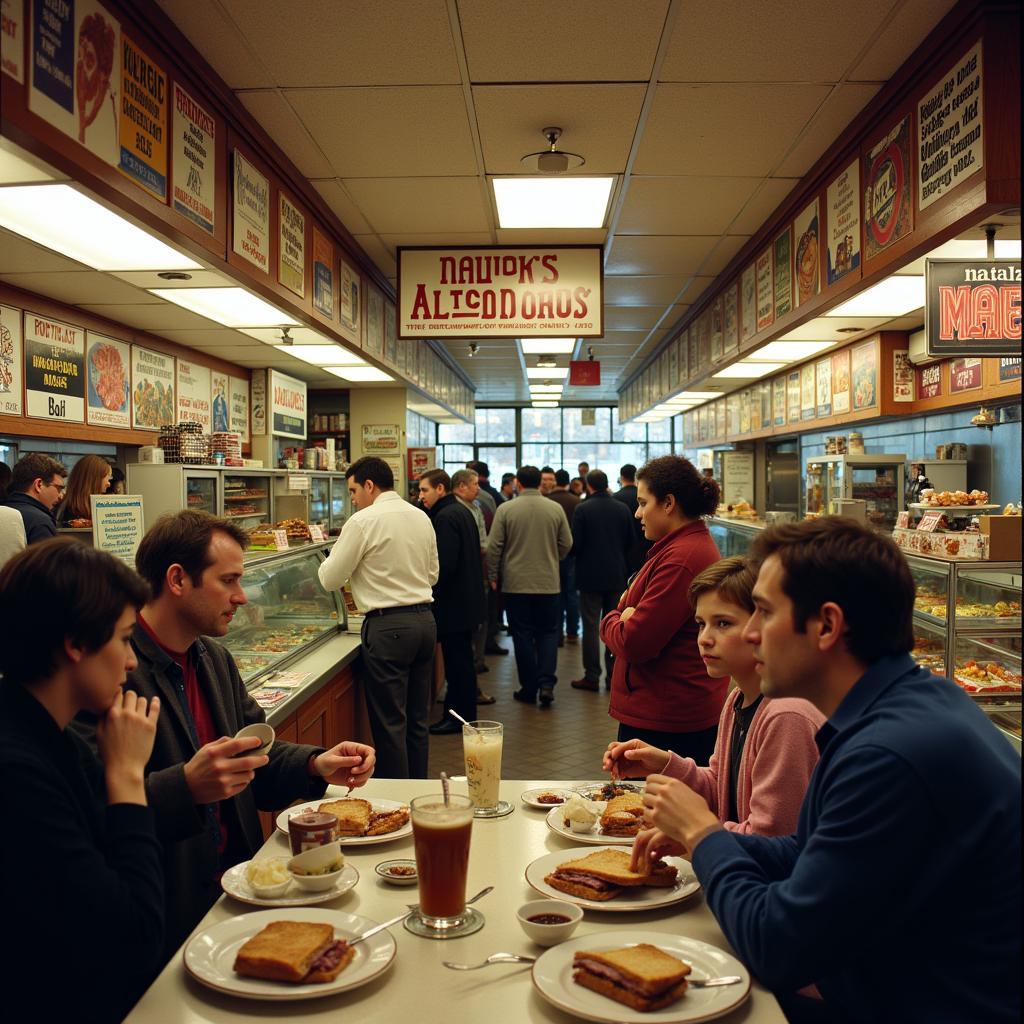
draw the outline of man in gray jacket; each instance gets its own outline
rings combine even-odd
[[[500,577],[504,604],[512,636],[520,688],[513,696],[517,701],[532,704],[539,700],[542,707],[549,707],[554,698],[558,642],[560,634],[560,588],[559,563],[572,549],[572,536],[565,513],[557,503],[545,500],[540,491],[540,470],[533,466],[523,466],[517,471],[518,499],[498,506],[488,541],[488,568],[491,587],[496,589]]]

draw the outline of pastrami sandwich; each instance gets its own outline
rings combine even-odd
[[[402,806],[391,810],[375,811],[371,813],[366,835],[372,836],[388,834],[397,830],[408,823],[410,814],[408,807]]]
[[[663,862],[653,863],[648,872],[637,872],[630,869],[630,854],[623,850],[601,849],[582,858],[569,861],[557,867],[555,871],[545,877],[545,882],[556,890],[587,900],[604,901],[614,898],[626,888],[645,886],[672,887],[677,881],[677,869]]]
[[[600,820],[600,830],[603,834],[611,836],[635,836],[641,828],[644,809],[642,797],[638,794],[629,792],[609,800]]]
[[[333,926],[326,923],[276,921],[269,924],[243,944],[238,951],[233,968],[236,973],[247,977],[301,984],[332,982],[353,959],[355,951],[345,940],[335,940]]]
[[[650,944],[641,943],[634,946],[602,952],[580,951],[575,953],[573,964],[573,981],[580,985],[639,1011],[652,1011],[666,1007],[683,996],[687,988],[686,976],[692,971],[688,964]]]
[[[319,806],[319,812],[334,814],[338,820],[338,836],[343,837],[352,837],[366,835],[373,810],[371,803],[361,798],[351,798],[325,802]]]

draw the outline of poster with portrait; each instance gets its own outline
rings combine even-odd
[[[230,392],[230,378],[228,374],[220,371],[211,371],[211,428],[213,432],[229,432],[231,417]]]
[[[853,347],[851,351],[851,382],[854,411],[876,407],[878,400],[878,344],[874,341],[870,341]]]
[[[233,377],[229,377],[230,431],[239,434],[242,443],[246,443],[250,440],[249,421],[250,389],[249,380]]]
[[[799,369],[788,373],[786,377],[787,422],[792,423],[801,421],[801,377]]]
[[[756,260],[756,324],[758,332],[770,326],[774,321],[774,302],[772,268],[772,248],[769,246],[760,253]]]
[[[776,319],[781,318],[792,310],[793,288],[793,273],[792,232],[788,227],[774,241],[774,292],[775,314]]]
[[[216,120],[175,81],[172,126],[174,148],[171,169],[171,191],[173,208],[206,231],[213,234],[215,217],[216,168],[215,158],[216,136]]]
[[[786,424],[787,402],[787,376],[783,374],[772,379],[772,420],[775,426],[782,426]]]
[[[81,423],[85,422],[85,331],[81,328],[38,314],[26,311],[24,317],[25,413],[31,417]]]
[[[22,416],[23,411],[23,357],[22,310],[0,304],[0,415]]]
[[[794,222],[793,230],[794,244],[794,263],[796,283],[796,306],[803,305],[820,292],[820,225],[818,200],[814,199],[799,215]]]
[[[87,421],[90,425],[105,426],[126,429],[130,427],[129,399],[130,395],[130,346],[123,342],[88,331],[86,335]]]
[[[738,282],[734,282],[726,288],[724,295],[723,318],[723,354],[727,357],[738,351],[739,341],[738,302]]]
[[[860,267],[860,186],[859,161],[855,160],[836,178],[827,186],[826,203],[827,235],[827,282],[830,286],[847,274]]]
[[[723,298],[720,294],[712,303],[710,309],[711,327],[710,354],[712,364],[716,364],[722,360],[723,356]]]
[[[909,349],[895,349],[893,353],[893,401],[899,403],[906,403],[915,401],[915,378],[914,367],[910,360]]]
[[[814,419],[816,411],[816,405],[815,368],[813,363],[807,363],[800,368],[800,398],[801,420]]]
[[[740,337],[741,343],[754,336],[757,330],[756,267],[753,262],[743,272],[740,284]]]
[[[360,343],[361,298],[360,291],[360,277],[358,271],[342,258],[340,264],[339,305],[340,320],[341,324],[352,332],[352,340]]]
[[[178,358],[176,362],[177,368],[177,422],[198,422],[206,434],[211,431],[211,372],[209,368],[195,362]]]
[[[911,192],[910,115],[907,115],[864,152],[862,164],[864,173],[863,178],[864,256],[868,261],[913,230],[913,205]]]
[[[832,412],[832,361],[830,357],[826,357],[815,363],[816,393],[816,410],[817,418],[823,418],[831,416]]]
[[[384,299],[382,293],[374,285],[368,285],[367,292],[367,324],[365,342],[364,346],[367,352],[378,358],[383,358],[384,352]],[[437,390],[436,385],[431,387],[431,393],[436,395]]]
[[[132,427],[136,429],[157,430],[163,425],[175,424],[176,420],[174,357],[161,352],[152,351],[133,344],[132,349]]]
[[[848,348],[835,353],[831,356],[832,372],[832,402],[834,414],[842,414],[850,412],[850,352]]]

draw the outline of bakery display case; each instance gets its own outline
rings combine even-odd
[[[242,527],[249,528],[255,524],[273,519],[272,488],[273,471],[225,469],[223,473],[223,502],[221,514],[228,518],[239,520]]]
[[[344,606],[338,593],[325,591],[319,581],[318,569],[330,549],[325,545],[307,545],[302,548],[272,553],[247,551],[242,585],[249,602],[239,608],[223,641],[235,660],[245,684],[250,689],[268,682],[272,673],[292,664],[311,649],[345,629],[346,623]]]
[[[804,514],[815,516],[839,514],[841,500],[863,500],[865,504],[867,523],[877,529],[891,531],[895,526],[904,501],[904,481],[906,456],[902,454],[842,454],[806,457],[805,464]]]
[[[308,523],[321,526],[326,536],[329,531],[330,517],[330,474],[314,472],[310,476],[309,513]]]
[[[742,556],[747,554],[754,540],[766,526],[763,520],[726,519],[720,516],[712,516],[706,520],[709,531],[716,544],[722,557]]]
[[[221,514],[224,473],[216,467],[181,464],[128,463],[126,478],[126,493],[143,497],[144,528],[149,529],[161,514],[187,509],[205,511],[215,515]]]
[[[330,474],[330,522],[329,529],[330,535],[335,536],[340,533],[342,527],[351,513],[351,498],[348,492],[347,481],[343,474]]]

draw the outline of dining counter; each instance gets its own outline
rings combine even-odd
[[[334,995],[302,1001],[264,1002],[223,994],[198,983],[186,971],[180,949],[126,1019],[129,1024],[252,1024],[253,1019],[303,1021],[351,1020],[364,1024],[429,1024],[434,1021],[521,1024],[525,1021],[564,1024],[579,1018],[548,1003],[533,987],[530,965],[500,964],[467,973],[444,969],[442,961],[478,962],[497,950],[539,956],[544,950],[526,938],[515,917],[519,905],[541,896],[526,883],[525,867],[540,856],[574,848],[574,842],[553,832],[546,824],[546,811],[522,804],[520,794],[528,789],[566,787],[565,781],[505,781],[501,784],[501,797],[515,806],[506,817],[474,821],[466,895],[492,884],[495,890],[475,904],[487,921],[476,934],[441,941],[415,937],[400,924],[391,927],[398,951],[389,969],[363,986]],[[387,842],[344,848],[346,860],[361,876],[353,889],[318,907],[384,922],[417,900],[416,886],[398,887],[378,879],[373,866],[386,859],[414,856],[411,835]],[[624,928],[636,932],[639,942],[645,932],[666,932],[696,939],[733,953],[699,891],[686,901],[657,910],[627,913],[588,910],[572,938]],[[729,1023],[785,1024],[785,1018],[774,997],[754,980],[748,1000],[721,1019]],[[373,779],[355,794],[370,799],[407,801],[416,796],[441,791],[438,781]],[[199,924],[197,932],[238,915],[264,910],[223,895]],[[287,837],[276,831],[259,852],[258,856],[289,856]],[[453,781],[452,792],[465,792],[465,781]],[[332,786],[328,793],[335,798],[343,793]],[[608,1000],[609,1014],[618,1005]]]

